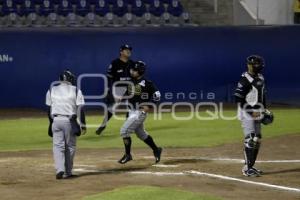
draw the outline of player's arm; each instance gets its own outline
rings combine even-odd
[[[47,114],[49,122],[52,123],[53,123],[53,118],[51,114],[51,108],[49,105],[47,109]]]
[[[156,87],[154,83],[149,81],[147,85],[147,89],[149,96],[150,94],[149,99],[149,103],[152,104],[152,105],[144,106],[145,111],[148,111],[153,107],[153,104],[156,105],[160,102],[161,96],[161,94],[157,87]]]
[[[52,127],[53,121],[53,119],[51,113],[51,107],[49,106],[47,110],[48,119],[49,119],[48,134],[49,137],[53,137]]]
[[[81,106],[80,112],[80,116],[81,128],[86,129],[86,121],[85,114],[85,110],[84,106]]]
[[[256,114],[253,111],[253,107],[247,104],[246,100],[246,96],[249,92],[251,89],[251,85],[248,80],[244,77],[242,77],[238,83],[237,87],[236,87],[234,95],[235,97],[235,101],[238,105],[241,108],[247,111],[247,113],[251,115]]]
[[[107,78],[108,84],[108,88],[111,89],[113,84],[113,81],[115,73],[113,61],[109,66],[107,70],[106,76]]]
[[[53,122],[53,118],[51,114],[51,104],[52,104],[50,91],[48,89],[47,95],[46,93],[46,97],[47,113],[49,122],[48,131],[48,136],[53,137],[52,126]]]
[[[50,90],[48,90],[46,96],[46,100],[45,104],[46,104],[48,108],[47,107],[47,112],[48,118],[50,123],[53,123],[53,118],[51,114],[51,107],[52,103],[51,94]]]
[[[79,114],[80,126],[83,131],[83,134],[85,134],[86,130],[86,122],[85,113],[85,109],[84,105],[85,105],[84,97],[81,91],[82,90],[78,90],[77,98],[76,100],[76,104],[79,108]]]
[[[153,82],[149,81],[148,84],[147,89],[150,96],[151,94],[150,98],[150,102],[155,103],[155,104],[159,103],[161,98],[161,94],[160,92],[156,86]]]
[[[246,102],[246,96],[249,91],[249,85],[250,85],[248,81],[243,77],[242,77],[238,83],[234,93],[235,101],[242,109],[245,106]]]
[[[266,109],[267,109],[266,97],[266,93],[267,93],[266,89],[264,87],[263,94],[263,102],[262,102],[265,110]]]

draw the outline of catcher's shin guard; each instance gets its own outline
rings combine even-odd
[[[245,159],[245,164],[247,165],[248,169],[250,169],[254,166],[255,162],[256,161],[260,146],[260,136],[256,136],[255,134],[252,134],[248,136],[245,138],[244,146],[245,145],[244,151]]]
[[[246,147],[244,148],[245,164],[247,165],[247,169],[249,169],[253,167],[254,163],[254,158],[253,149]]]

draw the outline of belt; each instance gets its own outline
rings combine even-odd
[[[68,115],[64,115],[58,114],[54,114],[53,117],[65,117],[70,118],[72,116]]]

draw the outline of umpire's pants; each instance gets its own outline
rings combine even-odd
[[[73,161],[75,155],[76,147],[76,136],[74,132],[76,128],[74,124],[69,121],[71,120],[67,117],[61,116],[57,117],[55,117],[53,123],[52,127],[53,135],[53,152],[55,164],[56,173],[61,172],[65,172],[66,175],[72,175]]]

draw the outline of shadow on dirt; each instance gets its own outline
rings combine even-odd
[[[201,163],[205,163],[212,162],[212,161],[204,159],[174,159],[172,160],[164,161],[164,164],[189,164]]]
[[[146,167],[136,167],[122,168],[108,169],[104,169],[98,170],[91,172],[81,173],[77,176],[80,177],[89,176],[109,174],[120,174],[122,173],[135,171],[144,170],[149,168],[149,166],[144,166]]]
[[[296,168],[294,169],[288,169],[284,170],[272,171],[264,172],[264,175],[271,175],[275,174],[290,173],[296,173],[294,172],[300,173],[300,168]]]

